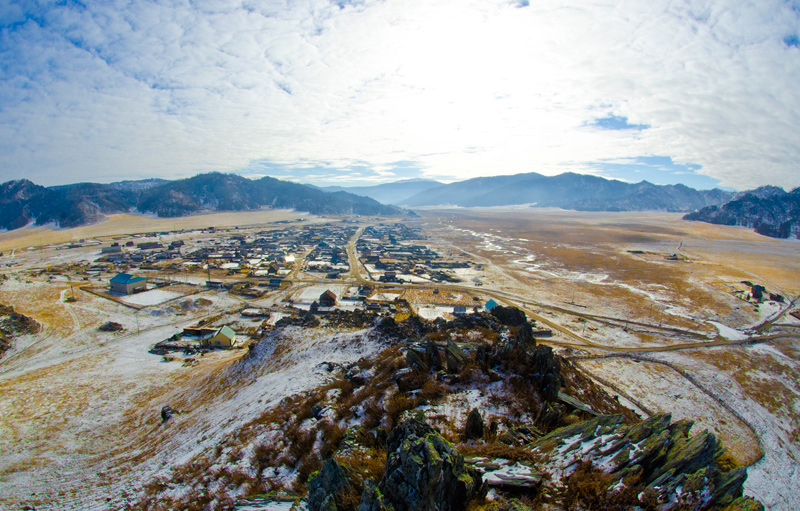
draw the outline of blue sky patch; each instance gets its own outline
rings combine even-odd
[[[597,119],[590,125],[606,130],[643,130],[649,128],[649,125],[639,124],[630,124],[627,117],[610,115],[604,118]]]

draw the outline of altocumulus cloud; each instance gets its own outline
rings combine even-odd
[[[292,169],[315,169],[317,181],[339,181],[351,171],[365,179],[388,180],[396,176],[397,162],[404,162],[401,174],[453,179],[514,172],[597,172],[596,162],[662,157],[733,187],[744,188],[768,183],[791,187],[799,185],[800,87],[800,5],[797,1],[585,0],[579,2],[486,0],[240,1],[162,2],[9,2],[0,7],[0,169],[3,179],[26,177],[44,184],[154,177],[182,177],[209,170],[252,172],[252,168]]]

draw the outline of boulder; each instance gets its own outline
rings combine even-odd
[[[377,488],[387,503],[396,511],[464,511],[470,499],[482,491],[482,481],[479,472],[464,464],[464,459],[445,439],[429,426],[418,419],[409,419],[399,424],[392,432],[387,442],[387,460],[386,471]]]
[[[175,412],[170,406],[166,405],[162,407],[160,414],[161,414],[162,422],[166,422],[167,421],[172,417]]]
[[[424,372],[428,371],[428,364],[424,360],[424,354],[421,353],[413,349],[408,349],[406,353],[406,358],[408,366],[418,371],[422,371]]]
[[[468,415],[465,425],[464,436],[467,440],[484,438],[484,422],[481,415],[477,409],[472,409]]]
[[[463,351],[452,341],[448,339],[445,351],[445,360],[446,358],[447,371],[452,374],[459,373],[463,365],[465,358]]]
[[[426,344],[425,354],[428,364],[432,370],[437,371],[441,370],[443,367],[442,360],[438,349],[436,345],[432,340],[428,340]]]

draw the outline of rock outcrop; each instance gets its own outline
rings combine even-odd
[[[345,496],[354,492],[347,469],[341,465],[334,459],[329,459],[324,464],[320,470],[311,477],[308,484],[309,488],[308,507],[308,511],[334,511],[347,506],[342,506]]]
[[[641,487],[641,491],[656,495],[662,509],[668,510],[690,498],[698,504],[698,509],[713,506],[720,508],[731,505],[741,496],[746,474],[744,467],[725,472],[716,461],[724,451],[715,436],[707,431],[691,437],[688,434],[693,422],[685,420],[672,423],[670,414],[657,414],[638,424],[628,426],[624,425],[622,416],[602,416],[556,430],[532,444],[533,451],[543,455],[552,468],[564,470],[582,461],[588,461],[614,477],[615,483],[634,484]]]
[[[425,423],[416,419],[410,419],[399,424],[392,432],[387,442],[387,460],[386,471],[377,488],[385,503],[389,504],[395,511],[464,511],[469,500],[482,491],[482,479],[478,472],[465,464],[462,456],[439,434]],[[370,502],[376,502],[376,496],[370,495]],[[373,506],[368,511],[378,511]]]

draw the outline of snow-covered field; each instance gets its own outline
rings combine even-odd
[[[128,304],[146,306],[151,306],[160,304],[183,296],[182,294],[159,289],[152,290],[120,297],[120,301]]]

